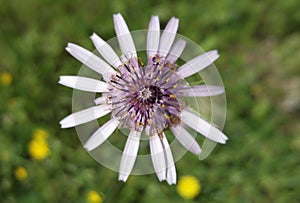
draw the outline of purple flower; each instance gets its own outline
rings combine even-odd
[[[161,36],[158,16],[153,16],[150,20],[147,37],[147,62],[145,66],[137,55],[134,42],[123,17],[117,13],[114,17],[114,23],[118,41],[123,55],[119,57],[107,43],[94,33],[90,38],[105,61],[82,47],[69,43],[66,50],[77,59],[90,68],[103,76],[103,81],[77,76],[61,76],[59,83],[69,87],[85,91],[101,93],[103,95],[95,100],[95,106],[69,115],[60,122],[62,129],[76,126],[99,118],[110,113],[111,119],[92,134],[84,146],[89,151],[98,147],[120,126],[128,128],[130,132],[123,153],[119,170],[119,180],[126,181],[132,170],[137,156],[141,134],[144,130],[149,137],[151,156],[154,168],[159,180],[165,180],[170,184],[176,184],[176,172],[172,153],[164,132],[169,129],[183,146],[191,152],[197,155],[201,153],[201,148],[187,129],[191,128],[200,133],[209,139],[219,143],[225,143],[227,138],[219,129],[194,113],[183,101],[183,97],[195,97],[212,96],[224,93],[224,88],[220,86],[212,86],[202,85],[190,86],[184,79],[202,70],[214,62],[220,56],[216,50],[210,51],[191,60],[178,68],[175,63],[185,48],[186,42],[180,39],[173,44],[180,20],[172,17],[166,26]]]

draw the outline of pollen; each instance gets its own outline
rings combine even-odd
[[[170,94],[170,98],[175,98],[177,97],[173,94]]]
[[[170,118],[171,117],[166,114],[164,114],[164,117],[169,120]]]
[[[144,66],[144,64],[141,58],[139,56],[138,61],[138,63],[142,66]]]
[[[170,77],[169,76],[166,80],[167,84],[170,80]]]

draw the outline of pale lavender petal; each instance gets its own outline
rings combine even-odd
[[[214,96],[219,95],[224,93],[224,87],[222,86],[201,85],[196,85],[194,86],[188,87],[184,87],[178,90],[178,93],[184,95],[182,96],[191,97],[199,97]]]
[[[114,67],[116,68],[123,64],[122,63],[119,58],[117,54],[114,51],[109,44],[108,44],[100,37],[96,34],[94,32],[91,38],[95,46],[99,52],[103,57],[106,61]]]
[[[158,16],[152,16],[152,17],[149,24],[147,36],[147,47],[148,63],[151,62],[152,62],[152,57],[156,54],[157,54],[159,46],[160,30],[160,25]]]
[[[185,47],[186,43],[184,40],[180,39],[174,44],[174,45],[171,49],[169,53],[166,58],[167,61],[172,64],[175,63],[178,58],[179,58],[183,51]]]
[[[93,70],[103,75],[104,79],[108,79],[106,78],[110,76],[109,75],[117,73],[109,66],[109,65],[97,56],[91,52],[77,45],[72,43],[68,43],[68,45],[66,48],[67,51],[73,56],[81,62]]]
[[[186,63],[178,69],[177,73],[181,78],[185,78],[190,76],[200,71],[213,63],[219,56],[218,52],[215,50],[213,50],[196,57]]]
[[[132,170],[137,156],[140,140],[141,132],[135,131],[131,131],[127,139],[127,141],[122,155],[119,172],[119,180],[126,182],[126,181]]]
[[[224,135],[222,131],[221,131],[217,128],[205,120],[198,116],[186,110],[183,110],[181,113],[181,120],[187,125],[203,135],[203,136],[207,137],[207,138],[219,143],[225,144],[226,140],[228,139],[226,135]]]
[[[114,132],[118,125],[121,122],[113,118],[112,119],[99,128],[88,140],[85,144],[84,147],[89,151],[93,150],[94,149],[100,145]]]
[[[105,104],[107,101],[107,95],[102,95],[102,97],[99,97],[94,100],[95,105]]]
[[[97,106],[86,109],[69,115],[62,120],[60,122],[62,128],[68,128],[76,126],[81,124],[86,123],[90,121],[95,120],[111,112],[111,106],[109,105],[99,105],[101,106]]]
[[[174,162],[172,152],[166,137],[164,133],[163,132],[163,136],[162,140],[165,156],[165,162],[167,163],[166,181],[167,181],[169,185],[174,184],[176,184],[177,179],[176,176],[176,171]]]
[[[176,138],[186,149],[195,154],[198,155],[201,153],[201,149],[199,145],[193,136],[183,127],[179,125],[170,128],[172,132],[175,136]]]
[[[150,137],[150,147],[151,157],[154,169],[156,173],[159,180],[160,181],[166,180],[166,165],[164,155],[164,150],[159,137],[157,134],[154,134],[154,135]]]
[[[176,35],[178,28],[179,24],[179,20],[177,18],[173,17],[172,17],[166,26],[165,30],[164,30],[160,40],[159,49],[159,55],[162,56],[166,57],[172,45]]]
[[[105,83],[101,81],[89,78],[77,76],[60,76],[59,84],[65,85],[65,86],[80,90],[91,92],[109,92],[107,83]]]
[[[167,180],[168,184],[176,184],[176,171],[174,162],[171,150],[167,140],[164,134],[163,135],[161,139],[157,134],[154,134],[150,139],[150,147],[152,162],[159,181],[166,180]]]
[[[126,23],[121,14],[116,14],[113,16],[115,29],[120,47],[123,54],[127,56],[127,58],[137,57],[135,46],[133,40]]]

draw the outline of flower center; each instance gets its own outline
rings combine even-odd
[[[139,92],[140,94],[140,98],[145,101],[146,100],[150,98],[152,94],[149,88],[145,88]]]
[[[139,92],[139,98],[145,103],[152,104],[156,103],[160,103],[161,98],[162,100],[162,94],[163,96],[161,89],[157,86],[152,85],[149,87],[145,87],[140,91]]]
[[[144,66],[139,59],[131,58],[121,66],[118,68],[119,72],[117,75],[113,75],[110,81],[112,91],[108,98],[112,105],[112,116],[122,121],[122,126],[133,130],[141,131],[148,126],[151,132],[150,134],[163,132],[163,130],[180,123],[180,115],[181,109],[180,98],[176,94],[178,87],[182,85],[181,77],[180,79],[174,70],[174,65],[163,62],[160,57],[157,56],[151,65]]]

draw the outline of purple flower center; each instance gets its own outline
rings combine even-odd
[[[113,116],[122,122],[123,126],[133,130],[141,131],[148,126],[149,126],[152,133],[159,133],[172,126],[177,125],[180,121],[181,104],[180,99],[180,95],[176,95],[177,89],[182,86],[183,86],[184,82],[176,73],[174,64],[171,64],[162,58],[154,56],[150,65],[144,66],[140,60],[131,57],[128,61],[118,68],[119,73],[111,78],[110,84],[112,93],[109,97],[113,107],[112,114]]]

